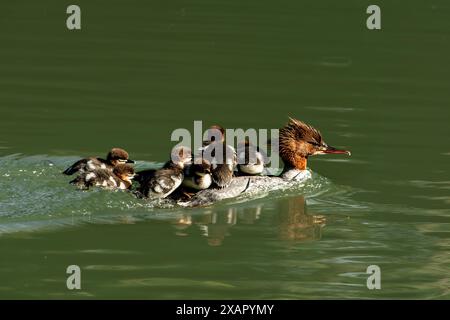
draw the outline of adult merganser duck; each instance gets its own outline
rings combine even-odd
[[[119,164],[114,167],[113,171],[106,169],[100,168],[90,171],[86,171],[82,173],[75,179],[70,182],[71,184],[75,184],[81,189],[88,189],[93,186],[99,187],[103,187],[109,189],[120,189],[124,190],[130,188],[132,183],[131,181],[135,175],[134,170],[130,165],[124,164]]]
[[[279,154],[284,164],[284,168],[280,176],[245,176],[233,178],[229,186],[222,189],[211,189],[203,190],[194,195],[188,202],[178,202],[183,206],[195,206],[208,205],[218,201],[236,197],[244,193],[251,194],[291,186],[294,181],[303,181],[311,177],[311,173],[307,169],[307,160],[309,156],[323,154],[344,154],[351,155],[350,151],[337,149],[326,144],[323,140],[320,132],[311,126],[298,120],[290,118],[286,126],[280,129],[279,136]]]
[[[180,186],[184,178],[184,172],[183,172],[185,165],[192,161],[192,157],[191,150],[186,147],[180,146],[173,149],[171,155],[171,160],[166,163],[163,168],[156,170],[146,170],[137,173],[140,186],[138,189],[139,195],[148,198],[166,198]]]
[[[98,169],[104,169],[112,171],[115,166],[119,164],[134,163],[134,161],[129,159],[128,153],[124,150],[120,148],[112,148],[105,159],[95,157],[91,157],[79,160],[69,167],[63,173],[67,175],[72,175],[75,173],[82,173],[92,171]]]
[[[211,164],[212,169],[211,172],[214,185],[220,188],[226,187],[230,184],[233,177],[234,169],[237,163],[236,152],[233,147],[225,143],[225,131],[221,126],[215,125],[208,129],[208,140],[204,142],[204,146],[202,149],[202,158],[208,160]]]

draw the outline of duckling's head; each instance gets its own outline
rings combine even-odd
[[[203,176],[207,175],[211,173],[211,164],[208,160],[204,159],[202,159],[202,162],[193,164],[193,171],[196,175]]]
[[[115,166],[119,164],[132,163],[134,163],[134,161],[129,159],[129,157],[128,153],[124,150],[120,148],[114,148],[112,149],[111,149],[107,156],[107,161],[112,164],[111,165]]]
[[[319,131],[313,127],[299,120],[290,118],[289,122],[284,127],[280,129],[279,136],[279,152],[280,156],[286,165],[290,167],[302,170],[306,170],[307,158],[312,155],[331,154],[344,154],[351,155],[350,151],[337,149],[326,144],[323,139]]]
[[[255,147],[250,141],[249,137],[245,137],[244,141],[240,141],[237,146],[237,149],[243,149],[241,150],[248,148],[257,148],[257,146]]]
[[[192,162],[192,153],[190,148],[183,146],[177,146],[172,149],[171,154],[171,159],[172,163],[181,168],[184,168],[184,166]]]
[[[224,142],[225,138],[225,130],[222,126],[218,125],[213,125],[207,130],[206,137],[206,141],[204,141],[204,145],[206,145],[210,143],[218,141],[223,142]]]
[[[260,152],[259,146],[255,145],[251,143],[249,138],[247,136],[244,141],[239,143],[237,147],[237,154],[238,164],[254,164],[261,160],[262,156]]]
[[[131,182],[132,179],[134,178],[135,174],[134,168],[132,166],[125,164],[119,164],[114,167],[113,172],[116,176],[120,178],[121,180]]]

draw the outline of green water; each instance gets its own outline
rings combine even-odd
[[[382,11],[382,31],[368,31],[365,25],[368,1],[150,1],[77,1],[82,11],[82,31],[68,31],[65,24],[67,2],[45,0],[39,1],[24,0],[0,3],[0,298],[74,299],[79,298],[244,298],[248,299],[375,298],[449,298],[450,235],[449,110],[450,94],[450,3],[446,1],[376,1]],[[352,150],[352,157],[322,156],[308,161],[314,178],[296,190],[268,194],[255,199],[222,202],[206,208],[188,209],[153,206],[126,193],[101,191],[80,192],[73,189],[60,171],[83,155],[104,155],[113,145],[125,148],[138,163],[138,167],[166,161],[171,146],[170,135],[175,128],[192,129],[194,120],[203,120],[206,126],[216,123],[232,128],[280,128],[290,115],[318,126],[328,144]],[[66,266],[76,264],[82,269],[81,291],[66,289]],[[374,264],[381,267],[381,290],[368,290],[366,268]]]

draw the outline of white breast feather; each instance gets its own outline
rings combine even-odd
[[[201,178],[199,186],[202,189],[206,189],[212,184],[212,180],[211,175],[207,174],[208,175],[205,175]]]
[[[89,181],[95,178],[96,178],[96,174],[94,173],[88,173],[85,178],[86,181]]]
[[[93,170],[95,170],[96,167],[92,160],[89,160],[87,163],[87,165],[88,169]]]
[[[170,187],[166,182],[165,179],[160,179],[157,181],[158,183],[161,187],[161,188],[166,189]]]

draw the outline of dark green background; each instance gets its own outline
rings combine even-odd
[[[446,1],[376,1],[382,11],[382,31],[370,31],[366,27],[368,1],[76,1],[82,11],[82,31],[69,31],[66,27],[66,7],[74,2],[25,0],[0,3],[0,156],[21,153],[22,162],[1,160],[0,225],[18,217],[25,221],[63,215],[67,207],[82,206],[90,216],[116,211],[113,206],[103,206],[101,195],[94,194],[95,204],[60,203],[33,195],[43,183],[64,193],[75,192],[65,185],[67,179],[57,174],[68,162],[60,156],[104,155],[112,146],[122,146],[137,160],[162,162],[169,156],[171,131],[180,127],[192,129],[193,120],[203,120],[206,127],[216,122],[231,128],[279,128],[291,115],[319,127],[328,144],[351,149],[353,157],[322,157],[310,160],[309,167],[335,184],[322,192],[306,193],[308,208],[329,218],[320,241],[287,243],[276,236],[276,216],[290,198],[256,200],[264,204],[259,222],[253,225],[237,224],[221,247],[210,247],[197,230],[186,237],[175,237],[172,225],[155,218],[159,212],[137,209],[146,218],[132,225],[87,224],[54,231],[0,233],[0,297],[70,298],[74,297],[155,298],[247,298],[448,297],[449,234],[450,230],[449,117],[450,4]],[[74,263],[84,267],[101,265],[100,271],[85,271],[86,290],[79,294],[65,290],[65,266]],[[33,190],[25,192],[26,178],[11,179],[11,174],[29,166],[36,166],[49,157],[57,166],[41,180],[33,180]],[[365,289],[365,268],[371,263],[384,265],[383,290],[376,292]],[[215,212],[226,216],[228,204],[193,212],[197,217]],[[116,265],[128,265],[121,271],[111,271]],[[25,160],[34,155],[44,155],[38,160]]]

